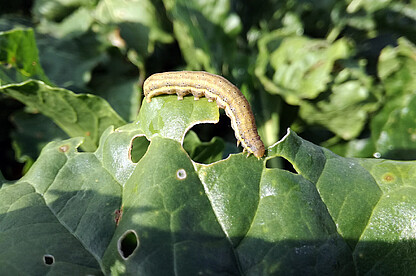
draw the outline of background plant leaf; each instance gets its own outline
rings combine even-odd
[[[86,138],[85,142],[83,146],[85,150],[92,151],[96,149],[100,135],[109,125],[121,126],[124,122],[111,108],[106,101],[93,95],[77,95],[70,91],[60,88],[55,88],[38,81],[27,81],[20,84],[14,85],[7,85],[0,87],[0,92],[13,97],[24,103],[29,107],[37,110],[50,118],[70,136],[74,137],[81,136]]]
[[[164,22],[161,18],[160,13],[152,2],[147,0],[142,0],[134,2],[124,2],[122,3],[112,0],[99,1],[101,2],[97,5],[95,12],[95,18],[98,22],[106,24],[107,26],[118,27],[119,29],[120,37],[125,40],[125,43],[142,55],[145,53],[149,53],[153,52],[155,41],[162,41],[167,43],[172,41],[172,36],[164,30]]]
[[[201,141],[195,132],[191,130],[186,135],[183,142],[183,146],[193,161],[200,163],[204,163],[206,164],[221,160],[225,148],[225,144],[223,140],[219,137],[214,137],[211,141],[207,142],[201,142]]]
[[[326,41],[312,40],[299,36],[293,36],[287,35],[279,30],[263,36],[259,43],[260,53],[257,61],[256,74],[264,86],[272,93],[281,94],[289,104],[299,105],[303,99],[314,99],[325,90],[327,84],[330,80],[330,72],[333,65],[337,59],[346,58],[349,53],[348,44],[345,40],[340,40],[330,46]],[[270,67],[274,69],[271,73],[265,70]]]
[[[30,29],[26,30],[14,30],[6,32],[0,32],[0,66],[0,85],[4,85],[10,83],[25,81],[31,78],[39,79],[48,83],[48,79],[42,69],[39,59],[33,30]]]
[[[234,59],[236,46],[233,40],[241,29],[241,24],[240,19],[237,14],[230,12],[230,1],[199,1],[195,0],[189,1],[178,0],[180,1],[164,0],[164,2],[167,12],[173,23],[173,30],[183,53],[185,59],[188,63],[190,69],[197,70],[203,69],[212,72],[219,72],[221,66],[233,66],[230,61]]]
[[[39,155],[43,147],[52,140],[61,140],[69,138],[67,134],[61,129],[51,120],[50,120],[45,116],[41,114],[30,114],[23,112],[15,112],[12,119],[16,127],[15,133],[14,131],[11,137],[13,138],[14,142],[13,146],[16,153],[16,156],[19,161],[26,164],[27,169],[29,168]]]
[[[416,65],[415,61],[416,53],[416,47],[411,43],[404,39],[400,39],[397,47],[384,49],[380,56],[379,71],[379,75],[383,82],[386,92],[385,104],[374,119],[372,123],[373,138],[375,143],[375,148],[379,155],[387,158],[395,156],[400,159],[414,159],[415,156],[414,147],[416,125],[414,120],[415,116],[412,111],[415,103],[413,94],[416,83],[414,77],[416,73]],[[400,132],[400,137],[397,136]]]

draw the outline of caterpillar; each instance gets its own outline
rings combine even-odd
[[[241,143],[244,149],[244,152],[248,151],[248,155],[252,154],[259,159],[264,156],[265,150],[263,142],[258,134],[257,129],[252,111],[248,102],[239,89],[225,78],[221,76],[201,71],[179,71],[173,72],[156,73],[146,79],[143,85],[143,90],[147,102],[150,102],[152,97],[164,94],[177,94],[178,100],[182,100],[185,95],[192,94],[195,100],[199,100],[200,97],[205,96],[211,102],[215,100],[218,106],[224,109],[226,114],[231,120],[231,125],[234,131],[237,142],[237,146]]]

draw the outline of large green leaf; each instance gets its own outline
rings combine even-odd
[[[151,103],[144,102],[138,121],[115,130],[108,128],[101,137],[99,147],[95,153],[79,152],[75,150],[83,140],[75,138],[48,144],[27,174],[15,183],[4,183],[0,189],[0,247],[9,249],[0,256],[0,262],[12,275],[28,272],[38,274],[113,274],[179,275],[212,274],[262,275],[279,274],[300,275],[377,274],[386,271],[399,272],[402,276],[416,273],[415,212],[416,208],[414,179],[415,163],[378,160],[344,158],[302,139],[290,130],[283,140],[268,148],[266,157],[260,160],[244,154],[234,154],[221,161],[205,165],[194,162],[181,146],[184,134],[193,124],[218,120],[216,104],[203,100],[195,101],[190,97],[178,102],[175,96],[153,98]],[[265,168],[266,161],[280,156],[288,160],[297,172]],[[185,125],[176,128],[168,126],[172,114]]]

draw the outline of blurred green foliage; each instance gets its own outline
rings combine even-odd
[[[415,215],[414,162],[400,162],[378,158],[413,160],[416,156],[416,1],[371,0],[284,0],[125,0],[20,0],[0,2],[0,184],[0,243],[4,251],[0,263],[11,272],[60,275],[141,273],[153,275],[215,273],[266,275],[274,273],[332,275],[388,274],[413,275],[415,271]],[[174,97],[157,97],[147,104],[142,98],[142,83],[151,73],[182,69],[203,70],[222,75],[238,86],[251,104],[262,139],[269,148],[266,159],[247,158],[243,155],[233,155],[221,162],[214,162],[238,150],[228,118],[218,112],[216,105],[203,99],[197,102],[189,97],[180,102]],[[130,239],[141,249],[128,259],[121,243]],[[280,169],[288,163],[296,173]],[[193,125],[219,121],[217,126]],[[51,258],[56,258],[59,264],[48,266]]]

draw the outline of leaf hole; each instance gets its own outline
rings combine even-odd
[[[394,174],[390,173],[387,173],[383,175],[383,180],[387,182],[392,182],[396,179],[395,178]]]
[[[198,124],[192,127],[187,133],[184,139],[183,147],[193,161],[200,163],[207,164],[222,160],[232,153],[238,153],[242,150],[236,146],[237,142],[233,128],[232,130],[230,119],[226,116],[224,111],[220,109],[221,114],[219,122],[216,124]]]
[[[59,147],[59,151],[62,152],[67,152],[69,149],[69,145],[63,145]]]
[[[176,177],[178,180],[182,180],[186,179],[187,175],[186,171],[184,169],[181,169],[177,170],[176,175]]]
[[[138,136],[132,139],[129,155],[130,159],[133,163],[135,163],[139,162],[146,152],[150,143],[146,138],[145,136]]]
[[[48,266],[50,266],[54,264],[55,262],[54,256],[49,254],[45,254],[43,257],[44,264]]]
[[[139,245],[139,242],[137,234],[134,230],[128,230],[119,238],[118,243],[118,251],[121,257],[126,260],[135,252]]]
[[[267,160],[266,164],[266,168],[272,169],[273,168],[277,168],[286,170],[293,173],[298,174],[298,173],[293,166],[292,163],[285,158],[281,157],[275,157],[268,160]]]

